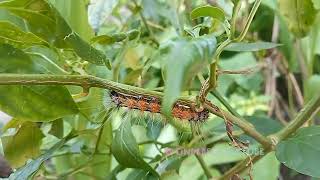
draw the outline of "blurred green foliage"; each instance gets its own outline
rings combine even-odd
[[[34,74],[91,75],[151,90],[164,91],[163,111],[170,116],[171,106],[179,96],[187,96],[194,99],[199,93],[202,77],[208,78],[209,74],[208,68],[219,45],[230,36],[230,24],[235,0],[220,0],[214,1],[194,0],[17,0],[0,0],[0,73]],[[110,113],[103,104],[107,93],[102,89],[92,88],[87,96],[81,97],[82,88],[68,86],[0,86],[0,110],[14,118],[5,125],[1,135],[2,151],[12,167],[18,169],[9,178],[18,179],[38,178],[43,179],[158,179],[206,179],[203,169],[194,155],[166,154],[181,148],[207,148],[208,152],[202,156],[213,177],[221,176],[237,162],[245,159],[247,155],[229,144],[223,120],[211,114],[207,122],[199,125],[202,133],[193,137],[189,134],[182,133],[169,124],[163,124],[148,118],[131,116],[121,113]],[[217,90],[240,115],[248,117],[248,121],[260,132],[267,136],[280,130],[301,107],[299,103],[299,91],[305,103],[319,93],[320,83],[320,32],[319,2],[315,0],[294,1],[290,0],[270,0],[262,2],[244,41],[230,44],[222,54],[218,65],[219,73]],[[251,174],[254,179],[276,180],[279,176],[280,162],[297,171],[315,177],[319,177],[319,162],[317,146],[319,127],[302,129],[294,137],[283,142],[277,147],[276,153],[270,153],[253,165]],[[241,1],[242,7],[236,17],[235,34],[240,34],[252,6],[251,1]],[[235,127],[234,131],[240,139],[249,140],[252,152],[260,152],[257,142]],[[226,108],[210,93],[207,98],[223,109]],[[241,71],[245,73],[235,74],[223,73],[223,70],[236,72]],[[300,162],[300,157],[308,157],[308,162]],[[247,177],[249,172],[245,171],[240,176]],[[310,153],[304,143],[311,147]],[[294,76],[293,82],[289,75]]]

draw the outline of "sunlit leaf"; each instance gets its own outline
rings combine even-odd
[[[274,152],[270,152],[261,159],[254,164],[251,172],[253,179],[263,179],[274,180],[278,180],[280,172],[280,162],[277,160]],[[245,172],[244,175],[244,176],[249,178],[246,174]]]
[[[199,7],[193,10],[192,11],[190,15],[192,19],[195,19],[201,17],[210,17],[218,20],[222,22],[224,22],[225,18],[225,14],[223,10],[222,9],[218,7],[208,6],[201,6],[203,7]]]
[[[12,116],[22,120],[38,122],[43,121],[50,121],[69,115],[78,113],[78,109],[67,89],[62,86],[32,86],[34,87],[18,85],[15,86],[11,85],[0,86],[0,109]],[[48,73],[47,70],[51,68],[52,64],[47,64],[48,68],[34,59],[32,59],[24,52],[9,45],[0,45],[0,73]]]
[[[46,45],[46,42],[44,41],[40,38],[31,33],[20,30],[19,27],[18,27],[11,23],[6,21],[0,21],[0,42],[3,43],[7,43],[19,46],[21,47],[28,46],[35,44],[42,45]]]
[[[291,32],[292,32],[298,37],[302,37],[306,36],[314,22],[316,17],[317,12],[314,7],[312,0],[280,0],[279,2],[279,6],[281,14],[284,16],[288,26]]]
[[[13,180],[17,179],[22,180],[27,180],[37,171],[44,161],[48,160],[54,152],[58,149],[65,143],[65,138],[57,143],[48,150],[47,149],[46,153],[38,157],[37,159],[33,160],[13,173],[10,175],[9,180]]]
[[[0,2],[0,7],[5,9],[9,11],[23,19],[30,25],[29,31],[43,38],[47,43],[52,44],[60,48],[72,48],[76,53],[79,56],[84,60],[98,65],[106,65],[110,70],[111,66],[110,63],[104,54],[87,43],[84,39],[80,37],[78,33],[70,27],[66,20],[64,19],[56,8],[45,0],[39,0],[35,1],[27,0],[19,1],[21,0],[14,0],[8,1]],[[33,45],[37,43],[32,42]],[[88,35],[90,33],[84,33]],[[87,37],[88,40],[91,37]],[[65,1],[61,1],[62,3]]]
[[[13,168],[19,167],[25,164],[28,159],[37,157],[40,153],[40,148],[41,140],[44,136],[36,123],[29,122],[25,122],[18,128],[16,133],[12,135],[3,135],[1,138],[3,145],[5,156],[8,161]]]
[[[313,3],[315,8],[318,10],[320,9],[320,1],[316,0],[312,0]]]
[[[70,0],[49,0],[54,7],[58,10],[60,14],[67,22],[70,26],[72,30],[73,30],[78,33],[80,37],[86,41],[90,41],[89,40],[94,34],[89,24],[88,18],[87,7],[88,3],[87,0],[76,0],[78,1]]]
[[[10,115],[17,118],[28,121],[39,122],[52,121],[65,116],[74,114],[78,113],[78,110],[66,88],[59,86],[30,87],[28,86],[0,86],[0,109]]]
[[[107,1],[103,0],[97,0],[89,5],[88,10],[89,22],[92,28],[93,28],[97,33],[99,28],[105,19],[106,17],[110,15],[114,7],[118,4],[118,0],[111,0]]]

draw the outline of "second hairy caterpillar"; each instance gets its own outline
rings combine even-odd
[[[105,101],[105,106],[108,107],[111,103],[120,108],[123,107],[125,108],[138,110],[142,112],[149,112],[153,114],[161,114],[161,99],[157,97],[149,95],[141,95],[131,94],[120,92],[114,91],[110,91],[107,96],[108,101]],[[203,122],[207,120],[209,116],[209,112],[206,108],[200,111],[196,111],[195,104],[189,101],[177,100],[173,106],[172,111],[172,116],[177,119],[186,122]]]

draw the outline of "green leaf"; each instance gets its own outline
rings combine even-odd
[[[216,38],[212,35],[207,35],[192,39],[182,38],[178,38],[170,41],[162,48],[160,53],[162,58],[165,63],[165,66],[163,70],[165,73],[165,85],[163,107],[163,111],[166,115],[170,116],[172,104],[175,102],[180,93],[186,85],[190,84],[190,81],[197,73],[202,71],[204,67],[210,64],[214,53],[216,48]]]
[[[227,143],[218,143],[220,144],[216,144],[212,149],[210,149],[208,153],[204,154],[203,158],[208,165],[214,165],[227,163],[234,162],[242,160],[246,158],[245,154],[243,153],[239,150],[232,146],[231,146]]]
[[[0,109],[10,115],[16,118],[26,121],[41,122],[52,121],[57,119],[68,115],[77,114],[78,110],[71,96],[66,88],[61,86],[37,86],[32,87],[26,86],[0,86]]]
[[[313,0],[280,0],[279,3],[280,13],[284,16],[290,31],[294,33],[295,35],[296,36],[300,38],[306,36],[314,22],[316,17],[317,12],[314,7],[312,1]]]
[[[314,177],[320,178],[320,173],[319,169],[320,163],[320,148],[319,150],[320,144],[320,126],[316,126],[312,127],[308,127],[299,129],[293,136],[287,139],[280,142],[276,147],[276,155],[278,160],[286,166],[297,171],[297,172],[308,175]]]
[[[19,27],[9,22],[5,21],[0,21],[0,42],[3,43],[7,43],[20,47],[26,47],[34,44],[41,45],[46,45],[46,42],[44,41],[40,38],[33,34],[29,32],[22,31]]]
[[[316,0],[312,0],[313,4],[315,8],[315,9],[319,10],[320,8],[320,1]]]
[[[156,170],[157,170],[158,173],[162,175],[163,174],[168,171],[174,170],[175,172],[179,173],[179,169],[184,159],[186,159],[185,155],[184,157],[183,155],[182,157],[178,155],[179,156],[172,156],[167,158],[167,159],[160,163]]]
[[[252,170],[252,175],[253,179],[255,179],[260,180],[258,179],[267,180],[278,180],[280,171],[280,162],[277,160],[274,152],[270,152],[261,159],[254,164]]]
[[[103,103],[104,99],[103,99],[106,95],[107,92],[104,90],[96,88],[91,88],[88,96],[86,96],[84,100],[77,103],[80,111],[83,116],[89,121],[96,123],[101,123],[106,115],[107,115],[105,107]]]
[[[66,72],[60,67],[56,64],[56,60],[49,56],[50,49],[44,48],[32,47],[34,48],[25,49],[26,52],[23,51],[8,44],[0,44],[0,73],[35,73],[58,74],[65,74]]]
[[[206,5],[207,6],[202,6],[197,8],[193,10],[192,10],[190,15],[191,19],[195,19],[201,17],[210,17],[219,20],[220,22],[224,22],[225,20],[225,14],[223,10],[221,8],[217,7],[210,6]]]
[[[125,168],[119,165],[115,167],[106,178],[106,180],[117,180],[117,177],[116,177],[118,173],[119,173],[125,169]]]
[[[111,69],[111,64],[104,54],[100,51],[96,49],[89,44],[83,40],[74,32],[70,32],[70,34],[66,35],[64,38],[64,40],[68,42],[72,47],[79,57],[80,56],[83,60],[99,65],[105,65],[109,68],[107,69]]]
[[[21,29],[25,27],[27,28],[23,31],[28,32],[34,34],[34,36],[38,36],[38,38],[41,38],[43,42],[49,43],[50,41],[51,40],[55,38],[55,21],[49,17],[45,15],[41,14],[36,11],[32,11],[28,9],[19,8],[13,7],[2,7],[0,2],[0,8],[4,8],[18,18],[24,21],[24,27],[19,25],[20,29]]]
[[[87,7],[88,3],[86,0],[75,1],[65,0],[49,0],[54,7],[58,10],[61,15],[67,22],[73,30],[78,33],[80,37],[86,41],[88,41],[94,34],[89,24],[88,19]]]
[[[108,35],[103,35],[97,36],[91,39],[91,43],[97,43],[105,45],[112,44],[116,42],[120,42],[126,39],[131,40],[133,40],[139,37],[140,33],[139,31],[134,29],[134,30],[129,31],[125,33],[119,33]]]
[[[279,47],[279,48],[283,53],[286,58],[285,58],[288,62],[289,68],[292,72],[296,70],[298,66],[298,62],[296,53],[293,51],[291,50],[295,48],[294,45],[295,38],[294,37],[287,26],[283,16],[279,16],[279,31],[280,29],[279,35],[279,39],[281,44],[283,44],[284,45]]]
[[[5,157],[9,162],[12,167],[15,168],[19,167],[25,164],[28,159],[36,157],[40,154],[40,147],[41,141],[44,136],[43,134],[36,123],[29,122],[25,122],[17,129],[15,134],[11,135],[11,134],[2,136],[1,139],[3,145]],[[10,130],[8,131],[12,130],[14,129],[8,129]]]
[[[5,112],[14,117],[22,120],[38,122],[42,121],[51,121],[69,115],[78,113],[78,109],[67,89],[62,86],[34,86],[32,87],[19,85],[15,86],[11,85],[0,86],[0,109]],[[51,63],[46,64],[38,59],[32,59],[24,52],[9,45],[0,44],[0,73],[48,73],[47,70],[57,68]]]
[[[5,9],[9,11],[23,19],[30,25],[30,31],[44,38],[46,42],[54,45],[60,48],[72,48],[76,53],[80,57],[84,60],[98,65],[106,65],[110,70],[111,66],[110,63],[104,54],[100,51],[94,48],[78,35],[78,33],[70,27],[65,19],[61,16],[59,12],[55,7],[44,0],[31,1],[31,0],[14,0],[8,1],[0,2],[0,7]],[[79,31],[81,30],[80,26],[79,28],[75,28]],[[83,33],[87,35],[91,33]],[[52,37],[47,35],[55,35]],[[89,39],[90,37],[86,38]]]
[[[266,116],[256,115],[252,116],[246,117],[244,118],[249,121],[253,126],[254,124],[255,129],[263,135],[266,136],[273,134],[277,132],[283,128],[283,125],[278,121],[274,119],[272,119]],[[244,141],[249,141],[251,145],[252,144],[257,143],[255,139],[247,135],[241,135],[240,138]]]
[[[123,122],[119,129],[116,131],[115,136],[113,140],[111,150],[112,148],[112,153],[119,164],[125,167],[130,168],[145,169],[143,170],[149,171],[153,174],[157,176],[159,176],[155,170],[148,164],[144,161],[140,154],[137,142],[136,142],[135,138],[132,133],[130,119],[127,119],[127,120]]]
[[[256,42],[254,43],[232,43],[225,48],[226,51],[235,51],[239,52],[246,51],[258,51],[267,49],[271,49],[280,46],[280,44],[268,42]]]
[[[139,169],[135,169],[131,171],[126,178],[126,180],[157,180],[158,178],[152,174],[151,174],[147,171]]]
[[[115,8],[119,1],[120,0],[111,0],[107,1],[103,0],[97,0],[99,1],[95,1],[95,3],[91,3],[88,8],[88,10],[89,22],[91,26],[95,31],[96,32],[98,32],[99,29],[104,20],[111,14],[113,9]]]
[[[49,134],[51,134],[58,138],[62,139],[64,135],[64,128],[63,119],[60,119],[53,121],[51,125],[51,130],[50,128]]]
[[[65,138],[57,143],[48,150],[47,149],[46,153],[38,157],[37,159],[33,160],[10,175],[9,180],[13,180],[17,179],[22,180],[28,180],[40,167],[42,163],[50,158],[53,153],[61,147],[65,142]]]
[[[163,127],[163,124],[161,123],[153,122],[149,123],[151,122],[147,123],[147,136],[151,139],[156,140],[160,135],[161,131]]]
[[[182,163],[179,170],[179,174],[180,178],[178,179],[201,179],[201,175],[202,177],[204,174],[203,170],[200,164],[196,158],[196,157],[192,155],[193,156],[188,156]],[[221,175],[218,170],[211,168],[210,167],[210,171],[214,178]]]
[[[253,124],[257,131],[266,136],[270,135],[277,132],[283,128],[283,125],[278,121],[274,119],[272,119],[266,116],[258,115],[253,115],[255,116],[246,117],[247,120],[252,124]]]
[[[70,73],[65,70],[64,71],[65,60],[61,58],[59,54],[54,50],[56,49],[52,49],[42,46],[34,46],[24,49],[24,52],[30,57],[32,62],[30,63],[34,66],[35,65],[39,67],[37,72],[41,72],[47,74],[68,74]]]
[[[243,52],[235,55],[230,58],[226,59],[222,59],[219,63],[221,69],[232,70],[239,70],[247,68],[251,68],[257,65],[256,59],[255,58],[251,52]],[[258,73],[253,73],[245,76],[231,75],[225,75],[225,77],[229,77],[241,87],[247,90],[253,91],[254,90],[260,90],[261,86],[261,84],[263,81],[262,76]],[[224,83],[223,79],[221,78],[222,79],[218,79],[218,83]]]
[[[309,77],[306,83],[305,84],[305,97],[307,103],[313,96],[315,96],[318,92],[319,94],[320,84],[320,75],[314,75],[310,77]]]

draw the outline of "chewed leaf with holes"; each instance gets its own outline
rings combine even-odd
[[[320,173],[319,169],[320,165],[320,140],[319,142],[320,136],[320,126],[316,126],[312,127],[309,127],[298,130],[295,135],[279,143],[276,148],[276,153],[277,159],[281,162],[286,166],[299,172],[310,176],[320,178]]]
[[[131,129],[131,124],[129,120],[130,119],[124,119],[122,124],[115,134],[114,141],[113,139],[111,150],[112,148],[112,153],[118,162],[118,163],[124,167],[131,168],[143,169],[157,176],[158,176],[157,172],[154,171],[153,168],[144,161],[140,154],[138,146],[134,136],[133,135]]]

